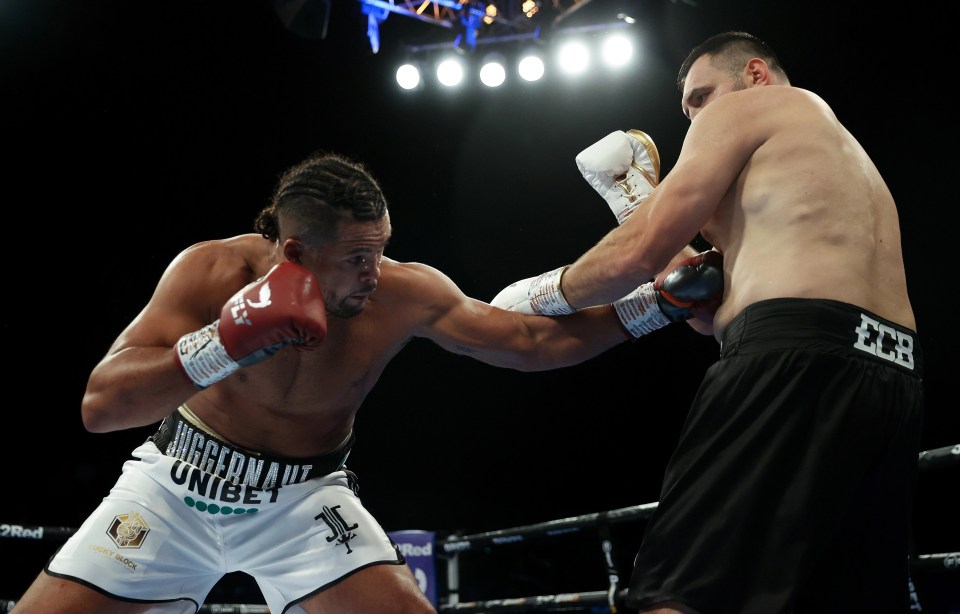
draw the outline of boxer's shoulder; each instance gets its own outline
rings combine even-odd
[[[446,276],[436,268],[423,263],[398,261],[384,256],[381,261],[381,283],[387,282],[391,283],[398,282],[403,284],[420,286],[425,285],[429,286],[437,283]]]
[[[173,264],[178,264],[183,261],[191,265],[205,265],[209,267],[215,266],[222,269],[241,269],[245,268],[255,273],[262,268],[261,275],[274,264],[271,257],[275,249],[275,245],[258,234],[250,233],[226,238],[206,240],[195,243],[182,250],[175,258]]]
[[[189,295],[198,294],[212,297],[214,303],[221,299],[225,299],[242,287],[264,274],[271,264],[268,250],[272,244],[259,235],[249,234],[229,238],[203,241],[190,245],[175,256],[163,274],[159,287],[178,295]]]
[[[377,290],[372,297],[382,302],[391,301],[402,303],[411,309],[421,306],[437,309],[442,309],[462,300],[463,294],[454,282],[446,274],[432,266],[417,262],[401,262],[383,257],[381,265],[381,274]]]

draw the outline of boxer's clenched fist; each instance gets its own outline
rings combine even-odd
[[[516,282],[505,288],[493,298],[490,304],[496,307],[510,311],[515,311],[529,315],[566,315],[576,311],[566,301],[560,289],[560,279],[566,267],[561,267],[554,270]]]
[[[275,266],[263,277],[247,285],[225,303],[218,320],[196,331],[183,335],[174,348],[178,363],[187,377],[199,388],[205,388],[226,377],[238,369],[266,360],[288,344],[302,350],[314,349],[326,335],[327,323],[325,304],[317,279],[310,270],[291,262],[284,262]]]
[[[685,321],[692,318],[711,319],[722,300],[724,286],[721,254],[711,249],[681,262],[667,274],[661,273],[654,281],[643,285],[633,292],[614,303],[615,310],[627,331],[636,338],[673,322]]]
[[[575,160],[578,168],[585,179],[604,198],[620,225],[646,198],[659,183],[660,161],[658,151],[652,139],[645,133],[636,129],[625,132],[616,130],[579,153]]]

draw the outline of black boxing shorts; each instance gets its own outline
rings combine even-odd
[[[788,298],[761,301],[746,308],[724,331],[720,360],[710,367],[695,398],[666,471],[658,506],[647,525],[626,597],[628,607],[641,609],[666,602],[681,603],[703,614],[820,614],[860,612],[902,614],[909,609],[908,544],[922,423],[922,356],[916,333],[852,305],[830,300]]]

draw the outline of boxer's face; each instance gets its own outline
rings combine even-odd
[[[714,66],[709,56],[700,56],[691,66],[684,82],[681,104],[684,113],[691,121],[708,104],[721,95],[734,91],[745,89],[746,85],[741,77],[734,77],[727,72]]]
[[[379,280],[382,255],[392,233],[389,216],[385,215],[381,220],[370,222],[358,222],[350,220],[341,220],[337,239],[322,246],[304,250],[303,264],[315,272],[319,280],[329,314],[346,318],[359,314],[366,306],[372,293],[376,290]]]

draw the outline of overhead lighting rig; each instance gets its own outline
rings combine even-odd
[[[417,2],[389,0],[359,0],[368,19],[367,34],[374,53],[380,50],[380,25],[392,14],[412,18],[443,29],[446,34],[430,37],[426,42],[406,43],[401,45],[406,57],[396,74],[398,84],[405,90],[422,89],[428,69],[438,83],[446,87],[460,86],[468,72],[468,62],[476,63],[475,75],[486,87],[496,87],[508,80],[508,74],[526,81],[535,81],[544,76],[548,47],[556,43],[554,58],[559,72],[574,76],[586,71],[594,56],[601,57],[607,66],[621,65],[632,56],[635,43],[623,29],[633,25],[634,19],[622,13],[607,23],[574,26],[565,21],[592,0],[424,0]],[[481,47],[488,48],[482,58],[468,59]],[[509,55],[514,55],[515,69],[508,71],[506,66]],[[605,49],[594,54],[591,46],[599,40]],[[611,58],[609,48],[618,48]]]

